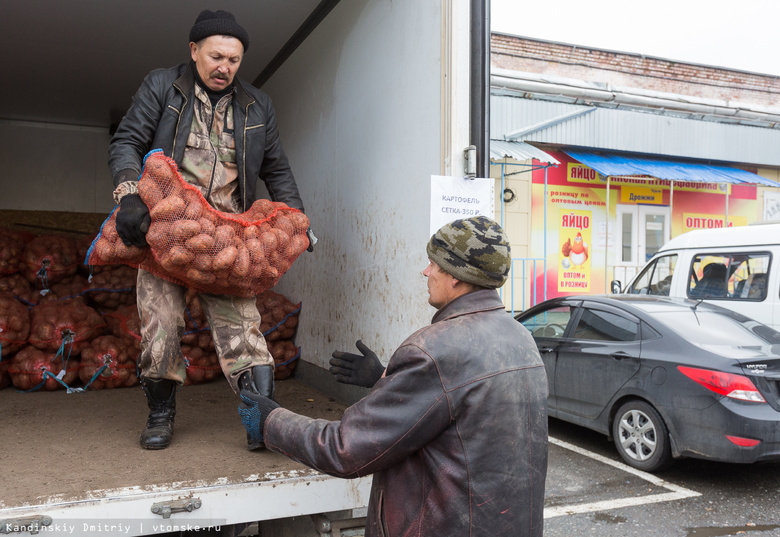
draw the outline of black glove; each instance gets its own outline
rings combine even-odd
[[[142,248],[147,246],[145,235],[149,228],[151,221],[148,207],[144,203],[139,194],[129,194],[122,197],[116,219],[116,229],[119,236],[123,243],[127,246],[134,246]]]
[[[275,408],[279,408],[280,405],[268,397],[253,392],[249,390],[241,390],[240,395],[242,402],[238,407],[238,412],[241,418],[243,424],[251,440],[256,443],[263,443],[263,438],[264,424],[269,415]]]
[[[307,251],[312,252],[313,252],[314,246],[318,241],[318,239],[315,235],[310,226],[307,230],[307,237],[309,241],[309,246],[307,247]]]
[[[366,347],[361,340],[357,340],[356,346],[362,355],[355,354],[338,351],[333,352],[330,362],[331,366],[329,370],[331,374],[335,375],[337,381],[342,383],[355,385],[368,388],[372,388],[382,376],[385,370],[375,353]]]

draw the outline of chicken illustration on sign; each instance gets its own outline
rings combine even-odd
[[[560,265],[558,275],[558,291],[565,291],[588,292],[590,288],[590,266],[588,262],[590,255],[589,246],[591,231],[591,211],[562,210],[560,214],[560,226],[559,237],[567,239],[563,243],[560,250]]]

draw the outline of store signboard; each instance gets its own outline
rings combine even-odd
[[[568,162],[567,167],[567,180],[572,183],[584,183],[605,186],[607,182],[605,177],[591,168],[575,162]],[[672,187],[672,181],[659,179],[651,177],[617,176],[610,176],[609,181],[610,186],[624,186],[651,187],[669,191]],[[716,183],[681,181],[674,181],[673,187],[675,191],[700,192],[722,194],[731,193],[731,185],[727,183]]]
[[[620,193],[620,202],[624,204],[640,204],[663,205],[663,191],[659,188],[650,188],[640,187],[622,186]]]
[[[723,228],[725,219],[724,215],[697,213],[691,213],[685,212],[683,215],[683,224],[682,233],[700,229],[712,229]],[[743,226],[748,225],[748,218],[745,216],[733,215],[729,215],[728,222],[728,227]]]
[[[591,284],[591,257],[593,253],[591,248],[592,240],[593,216],[591,210],[581,210],[559,209],[559,238],[561,245],[559,252],[558,287],[558,292],[590,292]]]

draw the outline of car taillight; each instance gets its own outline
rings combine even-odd
[[[733,436],[729,435],[724,435],[727,439],[736,445],[742,447],[753,447],[758,445],[761,441],[759,440],[740,437]]]
[[[765,403],[766,401],[749,378],[739,375],[710,370],[694,368],[683,366],[678,366],[678,370],[686,376],[701,385],[718,394],[734,399],[752,402]]]

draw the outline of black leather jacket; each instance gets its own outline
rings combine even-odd
[[[323,472],[348,479],[374,473],[366,532],[367,537],[423,536],[472,537],[542,537],[547,454],[547,384],[545,370],[535,344],[528,331],[505,311],[496,290],[479,290],[457,298],[436,313],[431,324],[410,336],[392,355],[385,374],[366,397],[347,409],[340,423],[306,418],[283,408],[274,409],[264,425],[265,446]]]
[[[161,149],[181,167],[194,109],[194,62],[172,68],[155,70],[149,73],[133,98],[132,104],[112,138],[109,148],[109,165],[115,186],[126,180],[137,180],[142,168],[143,157],[152,149]],[[265,93],[236,77],[234,83],[236,90],[233,98],[236,154],[240,198],[243,212],[247,210],[256,199],[256,182],[259,177],[264,181],[273,201],[281,201],[294,208],[304,209],[297,186],[280,141],[274,110],[270,99]]]

